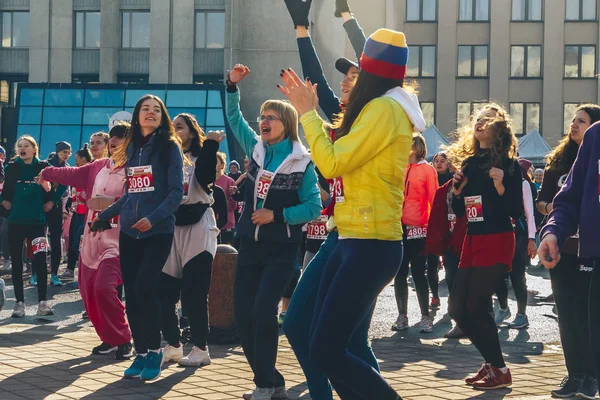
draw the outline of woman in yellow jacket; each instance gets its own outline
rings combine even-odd
[[[327,375],[341,398],[357,398],[385,400],[398,399],[398,395],[376,370],[365,362],[346,351],[350,337],[373,305],[381,291],[397,274],[402,258],[402,225],[399,217],[402,213],[405,168],[411,148],[413,130],[424,130],[425,124],[417,97],[402,88],[408,57],[408,51],[404,34],[381,28],[367,40],[361,59],[361,72],[350,96],[349,104],[341,120],[336,121],[338,136],[333,144],[322,120],[317,113],[318,101],[315,94],[316,89],[308,82],[304,83],[290,69],[291,81],[279,89],[287,96],[298,111],[315,163],[326,178],[344,177],[345,201],[335,205],[335,217],[340,239],[327,264],[320,286],[312,323],[311,358]],[[373,264],[373,256],[377,257],[377,264]]]
[[[400,331],[408,328],[408,289],[407,278],[410,265],[422,317],[419,327],[421,333],[428,333],[432,331],[433,320],[429,314],[429,286],[425,271],[427,258],[425,252],[425,242],[429,217],[438,184],[437,172],[425,159],[427,150],[425,140],[421,134],[414,134],[412,147],[405,177],[404,193],[405,197],[401,219],[404,232],[404,255],[400,269],[395,279],[395,295],[399,313],[396,323],[392,326],[392,330]]]

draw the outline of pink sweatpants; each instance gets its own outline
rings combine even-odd
[[[79,288],[82,299],[90,320],[101,340],[113,346],[121,345],[130,341],[131,335],[125,312],[125,306],[118,297],[116,289],[122,282],[119,258],[113,258],[105,259],[100,262],[98,269],[92,269],[84,265],[80,257],[78,273]]]

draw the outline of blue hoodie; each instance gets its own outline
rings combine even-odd
[[[600,123],[595,123],[586,132],[574,164],[568,175],[565,183],[553,200],[553,209],[546,224],[541,231],[540,238],[552,233],[557,237],[560,248],[569,237],[577,233],[579,227],[579,256],[583,258],[600,257],[600,247],[597,243],[598,228],[600,221]]]
[[[143,147],[139,148],[132,141],[127,149],[127,166],[126,173],[129,179],[130,168],[151,165],[154,188],[154,191],[132,192],[128,191],[115,203],[100,214],[99,218],[103,220],[109,220],[120,214],[121,231],[130,236],[139,239],[152,236],[158,234],[173,233],[175,225],[175,212],[183,199],[183,157],[181,149],[175,142],[169,141],[164,149],[153,149],[156,138],[156,132]],[[149,230],[143,233],[131,227],[142,218],[148,218],[153,227]]]

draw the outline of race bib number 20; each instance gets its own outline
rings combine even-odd
[[[476,196],[465,196],[465,204],[466,214],[469,222],[480,222],[484,221],[482,203],[482,198],[481,194]]]
[[[154,191],[153,175],[152,170],[152,165],[147,166],[131,167],[128,168],[128,193],[140,193],[145,192]]]

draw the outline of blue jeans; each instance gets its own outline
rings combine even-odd
[[[343,400],[356,399],[398,400],[399,396],[380,374],[367,363],[347,350],[354,333],[372,311],[379,294],[395,277],[402,261],[403,247],[402,241],[388,241],[369,239],[345,239],[339,241],[327,262],[319,288],[311,330],[310,356],[316,366],[324,371],[338,394]]]
[[[307,266],[297,286],[288,308],[283,325],[283,329],[294,351],[307,379],[307,383],[311,397],[316,400],[333,400],[332,388],[326,375],[312,362],[309,351],[310,337],[310,328],[315,309],[315,305],[320,284],[328,259],[338,243],[338,234],[336,230],[329,234],[317,253]],[[374,305],[353,334],[348,345],[348,351],[364,361],[379,372],[379,366],[370,346],[368,336]]]

